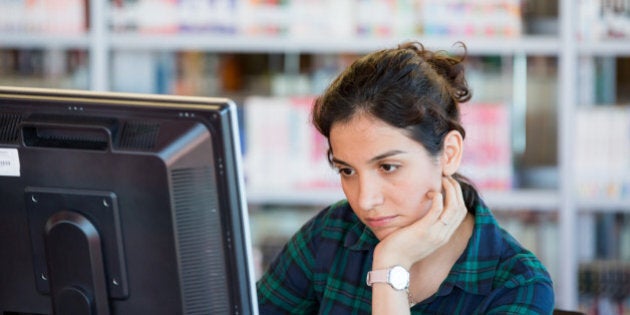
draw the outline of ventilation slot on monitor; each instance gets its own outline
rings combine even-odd
[[[18,127],[22,119],[20,115],[14,114],[0,114],[0,143],[17,143],[18,139],[19,131]]]
[[[124,149],[145,150],[151,150],[155,148],[159,129],[159,124],[155,123],[135,122],[131,121],[125,123],[123,128],[119,146]]]
[[[173,170],[171,174],[174,191],[175,223],[178,241],[180,270],[182,277],[182,297],[186,309],[184,314],[226,314],[231,312],[230,306],[231,302],[227,277],[229,272],[224,269],[225,263],[224,242],[218,200],[217,188],[214,179],[214,170],[210,167]]]
[[[43,125],[27,125],[22,128],[24,141],[25,145],[31,147],[65,148],[70,149],[107,150],[109,136],[107,132],[103,129],[87,127],[85,128],[68,128],[64,126],[53,125],[49,126]]]

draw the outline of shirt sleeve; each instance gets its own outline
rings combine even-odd
[[[530,251],[525,248],[514,238],[504,230],[499,230],[502,232],[503,250],[494,274],[492,288],[485,300],[482,314],[552,314],[555,302],[552,279],[541,261]]]
[[[552,314],[554,305],[554,296],[552,284],[547,281],[528,281],[528,283],[514,287],[507,286],[494,291],[489,299],[491,302],[485,314]]]
[[[317,220],[313,219],[304,225],[289,241],[270,265],[266,272],[257,283],[257,291],[260,314],[308,314],[317,312],[317,302],[313,288],[312,281],[317,246],[312,236],[317,234],[312,230],[317,226]]]
[[[499,267],[495,276],[495,289],[491,292],[486,300],[489,303],[484,314],[552,314],[555,301],[552,281],[548,273],[545,268],[535,256],[529,252],[525,252],[515,256],[512,259],[504,261]]]

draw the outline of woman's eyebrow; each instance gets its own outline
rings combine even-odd
[[[343,161],[334,157],[333,156],[332,161],[335,164],[340,164],[346,166],[350,166],[349,163]]]
[[[396,155],[406,153],[405,151],[399,150],[391,150],[378,155],[368,160],[368,163],[373,163],[386,158]],[[333,156],[332,161],[333,163],[348,166],[350,166],[350,164],[344,161],[334,157]]]
[[[406,153],[405,151],[399,150],[392,150],[378,155],[370,159],[369,162],[372,163],[389,157],[400,154]]]

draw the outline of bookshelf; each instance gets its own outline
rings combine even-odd
[[[452,44],[462,39],[466,43],[469,55],[475,57],[493,56],[502,62],[503,75],[510,78],[511,84],[506,92],[513,100],[511,104],[516,111],[527,105],[526,90],[536,83],[526,68],[534,62],[532,58],[541,58],[554,63],[557,70],[553,75],[557,90],[551,101],[540,106],[554,107],[555,122],[554,163],[556,184],[551,187],[533,185],[505,191],[484,191],[483,195],[490,207],[508,215],[531,210],[545,217],[552,216],[557,220],[557,257],[577,257],[581,255],[579,241],[584,239],[583,231],[578,228],[585,217],[608,213],[630,213],[630,193],[621,194],[617,197],[580,195],[575,189],[576,173],[575,156],[576,152],[575,123],[579,110],[596,104],[579,105],[580,77],[585,73],[583,60],[598,58],[626,58],[630,56],[630,42],[627,38],[609,39],[583,39],[584,13],[578,2],[573,0],[541,1],[523,0],[527,5],[557,6],[557,12],[552,14],[551,19],[557,25],[554,30],[535,33],[524,32],[522,36],[504,37],[431,34],[399,34],[379,35],[376,30],[367,35],[344,37],[289,34],[279,35],[272,32],[245,33],[192,31],[163,33],[116,31],[110,29],[110,5],[124,1],[85,0],[89,23],[83,32],[67,34],[62,33],[20,32],[0,28],[0,49],[58,51],[80,50],[87,54],[87,82],[70,86],[95,90],[113,90],[112,81],[116,77],[113,54],[129,52],[172,53],[192,51],[218,55],[229,54],[262,55],[280,59],[281,68],[292,75],[300,72],[301,55],[356,55],[391,46],[409,39],[417,39],[428,47],[456,51]],[[299,191],[250,189],[247,193],[251,208],[261,208],[272,205],[318,208],[343,197],[339,190]],[[562,260],[555,276],[558,307],[574,310],[581,305],[578,282],[578,258]],[[594,235],[585,240],[592,243]],[[347,12],[347,8],[337,8],[343,12]],[[598,1],[590,0],[583,3],[594,3]],[[243,94],[236,94],[236,98],[242,98]],[[525,19],[531,18],[523,12]],[[630,100],[622,100],[627,105]]]

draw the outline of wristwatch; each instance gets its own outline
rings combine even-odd
[[[386,283],[390,285],[394,290],[400,291],[408,289],[410,276],[408,271],[402,266],[397,265],[387,269],[373,270],[368,272],[366,280],[367,285],[370,286],[375,283]]]

